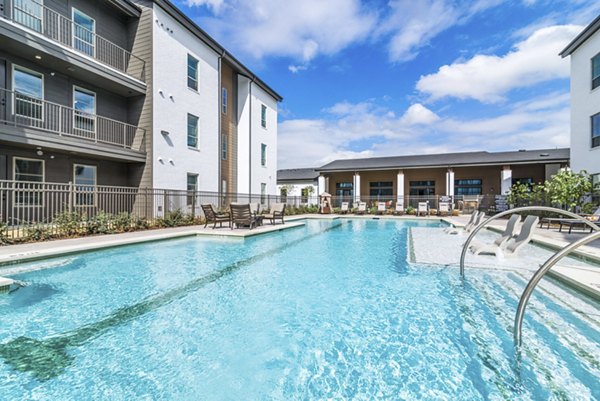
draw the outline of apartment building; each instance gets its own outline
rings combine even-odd
[[[105,185],[224,192],[276,193],[277,105],[282,98],[167,0],[0,0],[0,180],[66,183],[71,182],[76,186]]]
[[[563,57],[571,56],[571,167],[576,171],[585,170],[590,173],[595,184],[600,184],[600,15],[590,24],[559,54]]]

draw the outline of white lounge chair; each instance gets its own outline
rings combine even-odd
[[[378,202],[377,206],[377,210],[376,214],[385,214],[386,212],[386,203],[384,202]]]
[[[340,214],[347,214],[349,210],[349,202],[342,202],[341,205]]]
[[[472,214],[471,213],[470,218],[466,225],[464,226],[463,230],[468,232],[476,221],[481,218],[479,217],[480,213],[476,210],[474,210]],[[455,227],[451,226],[452,227],[448,227],[443,231],[447,233],[458,234],[459,230]]]
[[[448,202],[440,202],[439,204],[438,211],[438,215],[442,215],[442,214],[446,216],[450,214],[450,207]]]
[[[427,216],[429,215],[429,210],[428,203],[426,202],[419,202],[418,204],[417,211],[416,215],[419,216],[423,213],[424,214]]]
[[[512,239],[515,234],[516,228],[518,223],[521,219],[521,216],[517,214],[513,214],[508,221],[505,229],[499,237],[491,244],[479,243],[475,243],[470,246],[470,250],[476,255],[483,254],[496,254],[497,249],[503,249],[506,245],[510,239]]]
[[[403,200],[399,201],[397,201],[394,211],[393,215],[400,215],[404,214],[404,207]]]
[[[358,202],[358,207],[356,213],[357,214],[365,214],[366,212],[366,202]]]
[[[509,240],[504,251],[504,256],[515,256],[522,247],[530,242],[534,234],[534,231],[538,223],[539,217],[530,215],[526,217],[525,221],[523,223],[520,231],[517,237],[513,239]]]

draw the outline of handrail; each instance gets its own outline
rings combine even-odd
[[[26,5],[22,0],[11,0],[10,15],[4,14],[5,17],[18,24],[34,31],[50,39],[68,47],[97,61],[141,81],[145,81],[145,60],[127,50],[70,19],[54,10],[35,0],[29,0]],[[39,10],[36,14],[35,8]]]
[[[461,254],[460,263],[460,275],[464,278],[464,271],[465,267],[464,264],[468,248],[470,243],[477,233],[485,226],[492,221],[507,215],[527,211],[545,211],[568,216],[573,218],[579,220],[590,227],[595,230],[600,230],[600,227],[588,220],[577,214],[561,209],[543,206],[527,206],[512,209],[499,213],[487,219],[474,228],[464,244]]]
[[[127,149],[133,149],[135,137],[139,134],[145,136],[145,129],[124,122],[93,114],[89,114],[79,110],[56,103],[40,99],[21,93],[0,88],[0,100],[4,105],[5,112],[0,115],[0,121],[10,123],[16,126],[26,127],[49,132],[63,136],[69,136],[87,140],[121,147]]]
[[[534,274],[527,285],[520,299],[515,317],[515,322],[513,334],[514,342],[517,347],[520,347],[522,343],[522,324],[526,307],[533,291],[546,273],[557,263],[563,258],[579,247],[600,238],[600,231],[596,231],[579,240],[564,247],[547,260]],[[600,230],[600,227],[593,225],[596,226],[596,230]]]

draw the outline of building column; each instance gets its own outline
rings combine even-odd
[[[326,177],[323,175],[319,175],[318,178],[317,192],[317,196],[319,196],[323,193],[326,192],[326,185],[325,180],[326,182]]]
[[[399,170],[397,176],[397,203],[404,204],[404,175],[403,170]]]
[[[356,171],[353,178],[353,186],[354,202],[360,202],[360,191],[361,185],[360,174]]]
[[[455,196],[454,195],[455,175],[453,170],[449,168],[446,173],[446,196],[451,197]]]
[[[504,195],[508,194],[511,188],[512,184],[512,171],[510,167],[511,166],[503,166],[503,168],[501,172],[501,187],[500,194]]]

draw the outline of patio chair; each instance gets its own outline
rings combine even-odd
[[[218,222],[221,228],[224,222],[227,222],[231,227],[231,217],[230,213],[224,212],[225,213],[220,212],[216,212],[213,208],[212,204],[202,204],[201,207],[205,217],[205,224],[204,228],[206,228],[209,223],[214,223],[212,228],[215,229]]]
[[[260,215],[262,211],[261,208],[261,204],[259,203],[251,203],[249,204],[250,206],[251,212],[256,215]]]
[[[584,231],[589,227],[590,229],[590,233],[594,231],[594,228],[586,224],[582,221],[577,219],[569,218],[542,218],[539,224],[541,229],[546,222],[548,230],[551,223],[559,224],[559,232],[562,232],[563,226],[565,226],[569,228],[568,234],[572,234],[572,228],[581,226]],[[600,207],[592,214],[581,214],[581,216],[592,222],[597,224],[600,220]]]
[[[513,238],[515,234],[516,228],[518,223],[521,219],[521,216],[517,214],[513,214],[508,221],[504,231],[502,233],[492,244],[475,243],[470,246],[472,253],[476,255],[483,254],[496,254],[496,251],[505,247],[509,240]]]
[[[271,221],[271,224],[274,225],[276,220],[280,219],[283,225],[284,223],[284,219],[286,204],[284,203],[273,203],[272,207],[271,208],[270,213],[263,215],[263,218]]]
[[[366,212],[366,202],[358,202],[358,207],[356,213],[358,215],[364,215]]]
[[[469,220],[466,225],[462,229],[462,230],[455,227],[449,227],[444,230],[446,233],[455,235],[463,232],[467,233],[472,231],[475,227],[479,225],[482,219],[485,215],[485,213],[474,210]]]
[[[450,214],[450,207],[448,202],[440,202],[438,208],[438,215],[442,215],[447,216]]]
[[[513,239],[509,240],[504,251],[505,255],[510,256],[515,256],[522,247],[530,242],[534,234],[535,227],[538,223],[539,217],[531,215],[526,217],[525,221],[523,223],[520,231],[517,237]]]
[[[398,201],[395,206],[395,208],[393,214],[396,215],[403,215],[405,211],[404,210],[404,206],[403,201]]]
[[[416,213],[417,216],[420,216],[423,212],[427,217],[429,214],[429,207],[427,202],[419,202],[418,205]]]
[[[341,205],[340,214],[347,214],[349,211],[349,202],[342,202]]]
[[[244,226],[249,226],[250,229],[256,227],[257,223],[257,217],[253,214],[251,209],[250,204],[230,204],[231,216],[231,229],[233,229],[234,225],[238,228],[243,225]]]
[[[378,202],[377,205],[377,209],[376,214],[378,215],[382,215],[386,213],[386,203],[384,202]]]

